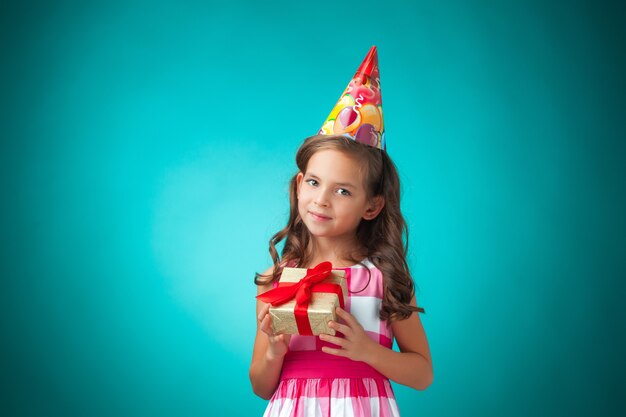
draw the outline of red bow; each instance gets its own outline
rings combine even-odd
[[[325,279],[330,275],[333,265],[329,262],[323,262],[312,268],[307,270],[306,276],[296,283],[283,283],[278,287],[257,296],[257,299],[269,303],[273,306],[278,306],[292,300],[295,296],[297,304],[303,304],[308,302],[311,297],[311,287]]]
[[[329,262],[322,262],[313,268],[307,269],[307,273],[300,281],[293,283],[279,283],[279,286],[275,288],[257,296],[256,298],[262,301],[269,303],[273,306],[279,306],[295,298],[296,304],[294,311],[299,334],[302,335],[313,335],[308,318],[307,311],[312,292],[331,292],[337,294],[341,305],[343,308],[343,294],[340,286],[336,284],[319,284],[330,275],[333,265]]]

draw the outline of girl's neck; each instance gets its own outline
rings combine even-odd
[[[328,261],[332,263],[334,267],[348,267],[354,265],[355,261],[361,261],[366,257],[366,252],[355,236],[341,241],[334,239],[330,240],[322,238],[317,238],[313,237],[308,249],[309,265],[304,265],[300,267],[312,267],[323,261]]]

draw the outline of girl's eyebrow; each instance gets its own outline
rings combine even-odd
[[[355,188],[357,187],[353,184],[348,182],[340,182],[338,183],[334,183],[334,185],[344,187],[350,187]],[[316,180],[317,180],[321,179],[316,175],[313,173],[308,172],[305,176],[310,177]]]
[[[347,187],[352,188],[356,188],[356,186],[351,183],[335,183],[336,186]]]

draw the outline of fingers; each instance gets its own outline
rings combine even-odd
[[[328,324],[330,328],[331,328],[341,333],[345,336],[349,335],[352,332],[351,328],[346,325],[341,324],[337,322],[331,321]]]
[[[360,324],[354,316],[341,308],[337,306],[336,311],[339,318],[343,320],[346,324],[342,324],[334,321],[329,321],[329,327],[330,327],[346,336],[347,337],[352,335],[361,328]]]
[[[272,305],[268,304],[265,304],[261,309],[257,317],[257,319],[260,323],[262,321],[263,317],[264,317],[268,314],[270,306]]]
[[[271,321],[270,316],[266,314],[259,322],[259,329],[263,332],[270,336],[273,336],[273,334],[271,326]]]
[[[336,307],[336,312],[340,318],[341,318],[347,323],[349,327],[354,327],[358,325],[359,325],[354,316],[344,310],[340,307]]]
[[[326,334],[320,334],[319,336],[321,340],[328,342],[341,347],[344,348],[347,342],[346,339]]]
[[[271,323],[271,319],[269,313],[270,304],[265,304],[261,309],[257,317],[258,328],[269,336],[274,336],[272,329]]]
[[[269,313],[270,304],[268,304],[262,308],[257,318],[258,322],[259,329],[268,336],[272,342],[282,342],[288,345],[291,338],[291,334],[275,334],[272,326],[272,322]]]
[[[339,349],[331,348],[327,346],[323,346],[321,350],[326,353],[331,354],[337,356],[347,357],[348,355],[346,351],[342,349]]]
[[[333,336],[326,334],[320,336],[321,340],[331,343],[337,346],[323,346],[321,351],[337,356],[346,357],[355,360],[363,360],[368,357],[371,350],[371,340],[367,335],[360,323],[354,316],[341,308],[336,309],[338,319],[342,319],[342,324],[335,321],[329,321],[329,327],[342,334],[343,337]]]

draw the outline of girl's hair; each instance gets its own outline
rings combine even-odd
[[[408,245],[408,228],[400,210],[400,186],[399,177],[395,166],[385,151],[362,144],[343,136],[331,135],[317,135],[306,139],[296,154],[296,163],[300,172],[305,173],[310,159],[316,152],[330,149],[339,151],[362,162],[363,171],[368,197],[382,196],[384,200],[384,207],[377,217],[372,220],[362,219],[357,229],[357,239],[366,251],[367,257],[382,271],[384,279],[384,293],[379,317],[383,320],[407,319],[414,311],[424,311],[409,304],[414,293],[414,286],[406,260]],[[273,274],[269,275],[256,274],[254,282],[258,285],[272,283],[279,279],[283,267],[290,261],[305,265],[310,259],[309,245],[311,237],[298,212],[296,173],[290,182],[290,215],[286,226],[271,237],[269,244],[269,251],[274,264]],[[282,252],[282,260],[277,251],[276,245],[286,238]],[[354,259],[355,254],[346,254],[354,263],[360,263],[361,259]]]

